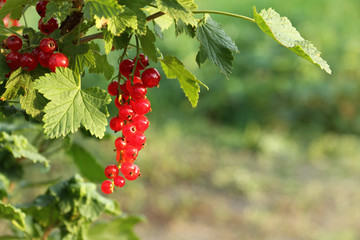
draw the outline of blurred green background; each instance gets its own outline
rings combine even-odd
[[[149,90],[148,96],[152,103],[152,111],[149,115],[151,125],[147,133],[147,147],[140,152],[137,162],[143,172],[140,180],[127,183],[125,187],[109,197],[118,199],[124,211],[133,214],[139,213],[147,216],[147,221],[137,226],[136,231],[142,239],[164,239],[168,240],[199,239],[252,240],[257,239],[360,240],[360,117],[358,113],[360,96],[360,28],[360,2],[356,0],[321,0],[315,1],[293,0],[239,1],[235,0],[221,1],[197,0],[200,10],[218,10],[252,16],[252,5],[259,9],[272,7],[283,16],[287,16],[305,39],[311,40],[331,67],[334,73],[330,76],[314,65],[300,58],[265,35],[255,24],[234,18],[212,15],[235,41],[240,51],[235,57],[234,72],[228,81],[209,61],[199,70],[194,60],[199,46],[197,41],[183,36],[175,37],[173,28],[165,32],[165,41],[158,40],[157,44],[163,54],[176,56],[202,81],[209,86],[210,92],[202,87],[198,107],[193,109],[175,80],[167,80],[163,74],[160,88]],[[104,166],[114,162],[113,139],[97,141],[83,138],[83,145],[97,146],[91,149]],[[73,174],[69,170],[72,162],[59,157],[54,162],[50,173],[42,177],[59,176],[65,178]],[[87,85],[99,85],[106,89],[108,82],[93,75],[88,77]],[[116,59],[119,53],[111,53],[110,58]],[[35,169],[26,173],[30,176],[39,170]],[[117,111],[111,108],[112,117]]]

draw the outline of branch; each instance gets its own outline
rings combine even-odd
[[[220,11],[208,10],[196,10],[192,11],[192,13],[197,14],[203,13],[216,14],[228,16],[242,19],[252,22],[255,22],[255,20],[251,18],[241,15],[225,12]]]

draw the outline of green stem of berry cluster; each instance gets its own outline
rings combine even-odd
[[[133,82],[134,80],[135,72],[139,57],[139,41],[137,35],[135,35],[136,47],[136,59],[134,65],[134,67],[130,76],[131,77],[133,78]]]
[[[18,37],[22,38],[24,37],[15,31],[11,29],[4,26],[5,25],[0,25],[0,29],[7,31],[18,36]]]
[[[211,14],[215,14],[228,16],[242,19],[252,22],[254,22],[256,21],[252,18],[251,18],[241,15],[225,12],[220,11],[208,10],[195,10],[193,11],[192,12],[192,13],[197,14],[207,14],[205,13]]]

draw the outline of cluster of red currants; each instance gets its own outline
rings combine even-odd
[[[109,194],[113,192],[115,186],[121,189],[125,184],[125,179],[131,181],[136,179],[141,175],[139,167],[133,163],[136,159],[140,150],[145,146],[146,140],[144,133],[147,129],[149,125],[149,119],[145,116],[151,109],[150,101],[146,98],[147,88],[158,87],[160,79],[160,73],[154,68],[146,68],[148,65],[148,57],[140,53],[138,60],[136,56],[134,60],[128,59],[123,60],[119,66],[120,74],[126,78],[125,82],[121,84],[117,81],[111,82],[108,87],[108,91],[110,95],[115,96],[115,105],[119,110],[118,115],[110,120],[110,128],[116,132],[122,132],[122,136],[115,139],[116,156],[117,164],[105,167],[105,176],[111,180],[106,180],[102,183],[101,187],[102,193]],[[121,172],[123,176],[119,176],[119,167]]]
[[[49,21],[45,22],[43,20],[46,14],[46,7],[49,2],[50,1],[38,1],[36,5],[36,10],[40,16],[41,17],[38,23],[38,27],[40,31],[46,35],[48,35],[55,31],[59,27],[58,24],[57,20],[55,18],[51,18]]]
[[[53,72],[55,72],[56,67],[68,67],[69,62],[67,56],[59,52],[55,52],[57,49],[57,42],[52,38],[44,38],[40,41],[39,46],[34,48],[29,52],[19,53],[23,46],[23,42],[21,38],[16,35],[12,35],[6,39],[5,44],[5,48],[10,50],[6,57],[6,61],[12,72],[20,67],[21,67],[26,71],[33,71],[37,67],[38,63],[42,66],[48,68]],[[48,34],[55,30],[58,26],[56,20],[54,19],[56,23],[56,28],[52,24],[50,28],[48,25],[39,23],[39,30],[45,34]],[[40,16],[45,16],[46,7],[47,1],[39,1],[36,6],[36,8]],[[11,73],[11,72],[6,76],[8,77]]]
[[[5,27],[18,26],[20,26],[20,22],[18,20],[10,18],[10,14],[8,15],[4,18],[3,17],[3,22]],[[0,0],[0,10],[2,7],[6,2],[6,0]]]

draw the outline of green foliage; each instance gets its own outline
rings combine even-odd
[[[46,74],[35,82],[35,88],[51,101],[45,106],[44,125],[44,132],[48,138],[55,138],[69,134],[74,132],[82,125],[97,137],[102,138],[104,135],[105,127],[107,123],[108,112],[106,106],[111,100],[110,96],[103,90],[96,87],[89,88],[84,90],[81,89],[81,85],[80,76],[69,69],[58,68],[56,73]]]
[[[195,4],[193,0],[183,0],[179,1],[175,0],[156,0],[159,10],[160,10],[168,14],[173,18],[177,20],[181,20],[185,23],[194,26],[198,25],[197,24],[197,22],[193,15],[191,11],[197,9],[197,5]]]
[[[0,10],[0,19],[2,19],[10,13],[11,13],[10,17],[14,19],[18,19],[21,17],[23,10],[27,5],[28,4],[32,4],[37,1],[31,0],[32,1],[26,0],[10,0],[12,1],[8,1],[4,4]]]
[[[254,6],[254,17],[256,22],[262,31],[273,38],[281,44],[305,59],[317,65],[331,75],[331,70],[327,62],[320,57],[320,52],[308,41],[303,38],[298,31],[294,28],[289,20],[285,17],[281,17],[277,12],[270,8],[267,10],[262,10],[259,14]]]
[[[3,198],[8,196],[9,186],[10,183],[8,178],[4,175],[0,173],[0,199],[4,199]]]
[[[142,50],[143,51],[145,55],[147,55],[149,59],[155,62],[157,62],[157,50],[155,44],[154,44],[156,40],[154,33],[148,28],[147,27],[146,35],[140,36],[139,39],[141,44]]]
[[[43,17],[43,22],[47,22],[48,21],[53,17],[57,18],[60,22],[64,21],[71,12],[72,5],[70,2],[66,2],[50,1],[46,6],[46,14],[44,18]]]
[[[5,56],[1,54],[0,57],[0,83],[2,83],[5,79],[5,75],[9,73],[10,72],[10,68],[8,66],[6,62],[6,58]],[[1,95],[1,91],[0,93]]]
[[[23,212],[19,209],[9,204],[3,203],[5,202],[0,201],[0,218],[2,218],[10,220],[14,226],[15,226],[21,230],[24,230],[25,228],[25,213]]]
[[[21,68],[19,68],[13,72],[6,83],[6,90],[3,94],[1,98],[3,100],[11,100],[16,98],[20,96],[21,93],[24,93],[29,86],[30,82],[32,81],[31,74],[28,72],[23,71]]]
[[[103,73],[106,79],[109,80],[114,74],[114,67],[111,65],[109,63],[107,59],[107,55],[102,55],[100,52],[100,48],[97,44],[93,43],[91,43],[90,46],[91,49],[94,57],[95,59],[95,64],[91,67],[89,69],[89,73]]]
[[[13,134],[11,135],[5,132],[1,132],[0,135],[0,147],[7,150],[12,153],[15,158],[25,158],[30,160],[35,163],[40,163],[44,165],[44,166],[48,166],[48,160],[38,152],[36,148],[31,144],[28,141],[24,136],[20,135],[15,135]]]
[[[69,67],[76,73],[82,74],[85,70],[85,66],[90,68],[94,68],[96,63],[95,58],[92,51],[91,52],[90,45],[88,44],[82,44],[78,45],[74,45],[67,47],[65,47],[63,53],[67,55],[69,59]]]
[[[77,143],[73,143],[70,148],[68,152],[68,154],[72,157],[74,162],[78,168],[82,176],[93,182],[100,182],[104,180],[104,177],[103,168],[97,161],[92,154],[88,152],[85,148],[78,144]]]

